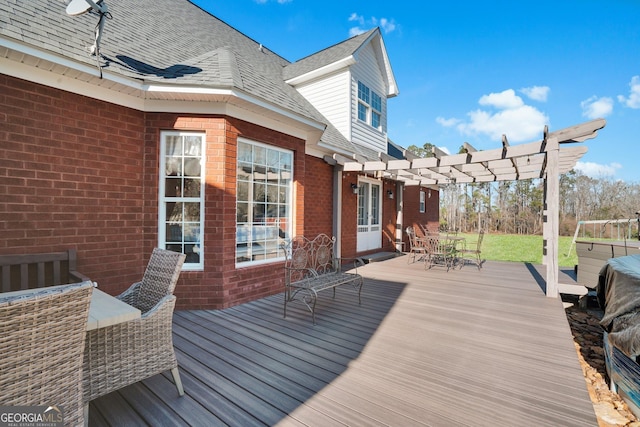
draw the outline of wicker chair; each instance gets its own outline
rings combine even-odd
[[[139,309],[142,314],[139,319],[89,331],[87,335],[84,358],[84,389],[85,415],[88,416],[88,402],[94,399],[157,374],[170,370],[180,396],[184,394],[172,341],[172,321],[176,298],[173,293],[177,281],[185,258],[184,254],[157,248],[152,254],[141,282],[137,282],[117,298]]]
[[[0,406],[62,406],[64,410],[64,425],[75,426],[83,425],[82,356],[85,342],[86,328],[91,295],[93,287],[90,281],[77,284],[55,286],[19,294],[11,293],[0,295]]]

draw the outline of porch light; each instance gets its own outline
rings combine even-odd
[[[358,194],[358,188],[360,188],[356,185],[358,184],[352,183],[351,182],[351,187],[354,194]]]
[[[393,192],[391,190],[387,190],[387,195],[389,199],[393,199],[394,197]]]

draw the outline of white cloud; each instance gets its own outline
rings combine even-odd
[[[485,106],[491,106],[500,109],[509,109],[521,107],[524,103],[521,98],[515,95],[515,91],[511,88],[500,93],[492,93],[488,95],[483,95],[479,100],[479,104]]]
[[[524,93],[527,97],[533,100],[542,102],[546,102],[550,89],[548,86],[531,86],[533,87],[521,88],[520,92]]]
[[[469,136],[478,135],[485,135],[495,140],[500,140],[504,133],[511,142],[521,142],[533,139],[541,135],[545,125],[549,124],[549,119],[544,113],[533,107],[525,104],[521,97],[516,95],[512,88],[499,93],[492,93],[482,96],[478,102],[483,108],[467,113],[468,120],[453,118],[446,119],[442,117],[436,118],[436,122],[445,127],[455,127],[461,134]]]
[[[436,122],[444,127],[452,127],[460,123],[460,120],[455,118],[446,119],[442,117],[436,117]]]
[[[352,13],[348,19],[349,22],[355,21],[359,23],[360,25],[364,25],[364,20],[363,16],[357,14],[356,12]]]
[[[393,19],[389,20],[385,18],[381,18],[380,21],[380,26],[384,32],[386,34],[391,32],[395,30],[396,26],[395,22]]]
[[[385,34],[392,32],[396,29],[396,24],[394,19],[370,17],[367,21],[363,16],[358,14],[354,12],[349,16],[348,21],[351,22],[357,22],[358,25],[349,29],[349,33],[350,37],[360,34],[367,31],[373,27],[380,27]]]
[[[584,162],[578,161],[576,164],[575,169],[592,178],[601,178],[605,177],[614,176],[619,169],[622,169],[622,165],[616,163],[612,163],[608,165],[605,165],[592,162]]]
[[[613,110],[613,99],[608,97],[603,97],[599,98],[595,96],[593,96],[588,99],[581,102],[581,106],[583,110],[582,115],[590,119],[593,119],[605,117],[611,114]]]
[[[638,109],[640,108],[640,75],[635,75],[637,76],[633,76],[629,84],[630,88],[630,93],[628,97],[624,97],[623,95],[618,95],[618,100],[629,108]]]

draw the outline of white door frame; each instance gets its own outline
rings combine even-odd
[[[382,182],[378,180],[364,178],[360,177],[358,181],[357,210],[356,220],[357,222],[357,252],[360,252],[382,248]]]

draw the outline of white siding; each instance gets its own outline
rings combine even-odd
[[[296,89],[320,111],[347,139],[350,139],[350,120],[351,116],[350,112],[351,106],[349,95],[350,80],[348,70],[347,69],[318,80],[296,87]]]
[[[351,138],[352,142],[378,151],[386,152],[387,148],[387,100],[386,96],[387,90],[384,78],[381,72],[374,50],[370,44],[364,47],[359,53],[357,59],[357,63],[351,67],[352,76],[351,81],[351,95],[352,99],[351,106],[352,134]],[[369,125],[358,120],[357,112],[358,98],[357,90],[358,80],[382,97],[381,131]]]

